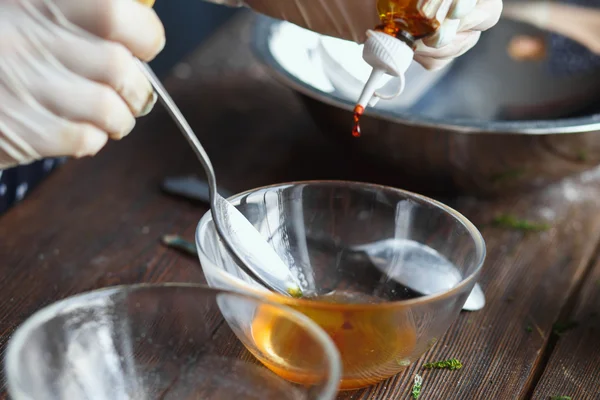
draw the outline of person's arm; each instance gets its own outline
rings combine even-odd
[[[65,161],[63,158],[54,159],[50,158],[43,160],[34,162],[30,164],[19,166],[5,170],[0,170],[0,216],[14,205],[22,200],[40,183],[50,174]]]

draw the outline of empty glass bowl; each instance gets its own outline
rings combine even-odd
[[[248,191],[230,199],[271,244],[302,281],[305,296],[300,300],[269,292],[238,268],[218,239],[209,212],[200,220],[196,236],[200,260],[209,286],[251,291],[295,308],[313,319],[330,335],[340,351],[343,365],[341,389],[355,389],[376,383],[396,374],[416,360],[444,334],[457,316],[474,286],[485,257],[485,243],[480,233],[466,218],[443,204],[419,195],[383,186],[349,182],[316,181],[282,184]],[[304,340],[299,335],[287,334],[282,327],[265,325],[260,328],[275,338],[271,345],[282,349],[296,346]],[[285,375],[289,379],[301,383],[303,377]],[[310,361],[315,356],[306,351],[304,357]]]
[[[78,295],[55,303],[37,312],[20,326],[9,342],[5,364],[9,393],[13,400],[53,400],[57,399],[98,400],[176,400],[191,399],[214,400],[248,399],[265,400],[332,400],[336,396],[340,374],[339,355],[329,337],[310,319],[291,309],[256,297],[228,292],[197,285],[167,284],[123,286]],[[265,346],[269,339],[260,328],[260,323],[274,324],[304,338],[303,346],[314,357],[298,362],[298,349],[282,349]],[[310,378],[306,385],[297,385],[283,379],[260,364],[241,347],[236,337],[259,359],[276,370],[286,370]],[[227,316],[228,325],[223,322],[222,314]],[[252,320],[263,321],[253,326]],[[245,315],[242,320],[235,315]]]

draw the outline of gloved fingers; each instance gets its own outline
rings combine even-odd
[[[78,158],[96,155],[106,144],[108,140],[108,135],[94,125],[63,120],[61,123],[54,125],[54,129],[35,141],[37,149],[43,157],[58,157],[69,156]],[[22,160],[19,164],[27,162]],[[35,160],[26,160],[30,162]]]
[[[51,157],[72,156],[78,158],[95,155],[104,147],[108,140],[107,134],[92,124],[72,122],[70,121],[65,124],[63,129],[58,132],[57,140],[52,142],[52,146],[46,154]]]
[[[95,81],[109,85],[117,91],[126,102],[133,113],[136,117],[147,115],[151,111],[157,100],[157,97],[150,83],[141,70],[136,60],[130,52],[120,44],[104,42],[102,46],[103,48],[96,53],[98,64],[95,65],[96,73],[87,77]],[[102,66],[103,63],[104,68],[97,69],[98,65]]]
[[[460,23],[460,20],[456,19],[446,19],[442,24],[435,33],[429,37],[425,38],[422,42],[429,47],[435,48],[439,48],[444,47],[453,42],[456,37]]]
[[[419,56],[415,56],[414,60],[420,64],[426,69],[430,71],[436,71],[441,69],[445,67],[453,61],[453,58],[445,59],[437,59],[429,57]]]
[[[421,41],[417,42],[415,53],[416,56],[428,57],[442,59],[449,58],[454,58],[463,54],[475,45],[479,39],[481,32],[477,31],[471,31],[469,32],[464,32],[458,33],[453,41],[449,44],[441,48],[433,48],[426,45]]]
[[[444,47],[453,41],[459,31],[459,27],[461,24],[461,19],[464,18],[472,13],[476,7],[478,0],[454,0],[445,20],[435,34],[423,40],[423,41],[428,47],[439,48]]]
[[[111,86],[123,99],[128,105],[134,116],[138,117],[148,114],[156,103],[156,96],[150,84],[140,69],[133,55],[122,44],[78,37],[73,34],[60,40],[52,37],[46,42],[58,60],[67,68],[76,74],[97,82]],[[86,57],[77,57],[76,54],[86,54]]]
[[[51,79],[30,80],[37,89],[33,93],[39,103],[54,114],[64,119],[90,124],[107,133],[110,138],[118,140],[130,133],[135,125],[135,119],[126,103],[113,89],[105,85],[68,73],[73,76],[56,76]]]
[[[453,42],[446,46],[438,49],[430,48],[419,41],[415,55],[415,60],[425,67],[426,69],[433,70],[440,69],[454,59],[463,55],[472,48],[473,48],[480,38],[481,32],[479,31],[472,31],[468,32],[462,32],[458,34]]]
[[[502,0],[480,0],[473,11],[463,18],[461,19],[461,23],[459,27],[459,32],[470,31],[474,30],[477,31],[484,31],[491,28],[497,24],[502,14],[503,6]]]
[[[457,0],[454,7],[450,14],[451,18],[445,20],[435,34],[430,37],[423,40],[423,43],[429,47],[436,48],[441,48],[446,46],[453,41],[458,33],[469,31],[485,31],[496,25],[500,18],[502,13],[502,0]],[[460,19],[455,17],[463,15]]]
[[[479,0],[454,0],[449,12],[447,18],[460,20],[467,16],[473,11],[477,4]]]
[[[72,23],[89,32],[102,38],[120,43],[130,50],[134,56],[145,61],[150,61],[162,50],[165,44],[165,34],[163,25],[154,10],[136,1],[128,0],[49,0],[54,2],[63,15]]]
[[[0,139],[0,170],[3,170],[11,168],[16,166],[20,164],[4,150],[2,141]]]
[[[94,155],[103,148],[108,139],[107,134],[93,125],[65,120],[55,115],[37,103],[22,102],[11,96],[4,97],[6,109],[1,112],[0,131],[0,169],[4,169],[21,164],[25,164],[46,157],[74,156],[79,157]],[[31,109],[36,109],[36,113],[32,116]]]

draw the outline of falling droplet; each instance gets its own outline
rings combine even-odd
[[[357,105],[354,110],[353,118],[354,122],[354,123],[352,131],[352,136],[356,138],[361,137],[360,119],[364,112],[364,107]]]

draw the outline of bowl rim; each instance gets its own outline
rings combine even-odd
[[[541,120],[513,121],[480,121],[463,118],[459,118],[443,120],[431,117],[415,115],[405,111],[395,112],[388,110],[368,108],[365,112],[365,117],[374,117],[380,120],[412,127],[417,127],[449,131],[462,134],[500,134],[523,135],[549,135],[583,133],[600,131],[600,113],[591,114],[587,116],[581,117]],[[252,24],[252,37],[251,48],[258,61],[272,73],[271,75],[284,85],[310,98],[345,111],[352,112],[355,106],[353,102],[335,94],[327,93],[300,80],[294,76],[279,64],[270,51],[269,46],[271,27],[287,22],[276,20],[266,16],[257,14]]]
[[[142,290],[168,288],[198,290],[203,293],[222,294],[229,296],[240,297],[259,303],[275,307],[284,311],[286,316],[306,329],[322,347],[327,365],[328,376],[319,395],[318,400],[325,400],[334,399],[338,392],[342,371],[341,357],[334,343],[327,333],[315,322],[302,313],[286,305],[243,290],[235,290],[211,287],[205,284],[189,283],[168,282],[164,283],[148,283],[116,285],[78,293],[56,301],[36,311],[17,327],[7,345],[4,363],[4,370],[6,377],[6,385],[9,395],[16,400],[31,398],[22,392],[15,366],[19,365],[19,352],[26,346],[28,337],[32,330],[43,325],[66,309],[86,304],[89,300],[98,299],[106,299],[116,293],[130,293]],[[285,379],[277,375],[281,379]]]
[[[343,185],[353,187],[371,188],[392,192],[433,205],[452,217],[468,231],[475,244],[476,253],[480,256],[472,273],[465,277],[456,285],[450,289],[412,299],[400,300],[374,304],[363,303],[343,305],[348,310],[355,311],[392,308],[397,309],[442,300],[448,297],[453,297],[465,287],[471,284],[475,284],[485,261],[487,253],[486,244],[482,234],[471,221],[454,209],[434,199],[410,191],[379,184],[342,180],[308,180],[302,181],[283,182],[250,189],[234,195],[226,199],[236,206],[241,199],[250,194],[265,190],[284,187],[316,184]],[[294,306],[307,306],[318,309],[325,310],[336,309],[336,304],[327,303],[299,298],[287,297],[264,288],[254,287],[224,270],[206,252],[202,245],[203,234],[208,228],[208,223],[212,221],[212,215],[210,209],[201,218],[197,225],[195,237],[198,254],[209,259],[211,263],[217,266],[215,269],[219,276],[238,290],[249,291],[260,296],[266,296],[284,304]]]

